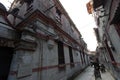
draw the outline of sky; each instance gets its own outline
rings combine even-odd
[[[0,2],[4,4],[7,9],[11,6],[9,5],[14,1],[12,0],[0,0]]]
[[[88,48],[88,50],[93,51],[95,51],[97,44],[95,36],[93,29],[95,27],[96,27],[94,20],[94,19],[91,14],[90,16],[87,11],[86,4],[86,3],[90,1],[88,0],[59,0],[62,4],[65,9],[72,20],[80,32],[82,36],[82,37],[87,44]],[[0,0],[0,2],[4,4],[6,7],[7,8],[9,8],[10,5],[13,0]]]
[[[97,43],[94,31],[93,32],[93,28],[97,27],[96,26],[94,21],[94,17],[91,16],[93,15],[88,14],[86,6],[86,2],[87,3],[90,1],[88,0],[60,0],[60,1],[65,9],[66,9],[67,12],[78,29],[82,35],[82,36],[84,40],[87,44],[88,48],[88,50],[93,51],[95,51],[97,44]]]

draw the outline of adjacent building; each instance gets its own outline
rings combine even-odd
[[[120,1],[118,0],[92,0],[92,2],[91,6],[87,5],[89,6],[87,7],[93,7],[88,9],[90,14],[90,11],[92,11],[91,15],[92,14],[94,16],[96,24],[98,27],[94,29],[95,31],[98,43],[97,51],[99,54],[99,58],[102,64],[103,62],[106,66],[117,80],[120,80],[120,74],[119,76],[120,72],[120,24],[119,26],[120,22]]]
[[[0,76],[0,80],[66,80],[70,77],[76,72],[80,71],[89,65],[89,56],[85,53],[87,53],[87,45],[82,38],[81,34],[80,33],[71,19],[59,1],[60,0],[14,0],[14,1],[11,6],[9,11],[7,11],[3,4],[0,3],[0,54],[0,65]]]

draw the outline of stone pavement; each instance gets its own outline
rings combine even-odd
[[[89,67],[85,69],[81,74],[77,76],[74,80],[90,80],[93,75],[93,71],[94,69],[90,67]]]
[[[74,80],[95,80],[94,73],[94,68],[93,67],[89,67],[85,69],[81,74],[77,76]],[[101,73],[102,80],[115,80],[109,72],[108,71],[104,73]]]

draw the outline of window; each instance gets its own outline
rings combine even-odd
[[[33,0],[25,0],[25,1],[27,4],[27,10],[28,12],[31,8],[32,9],[33,6],[31,5],[33,2]]]
[[[120,36],[120,3],[119,3],[114,15],[114,16],[110,24],[114,24],[115,26],[115,28],[119,36]],[[113,8],[114,8],[114,7],[113,6]]]
[[[86,65],[86,53],[84,53],[84,62]]]
[[[61,12],[60,11],[56,6],[56,13],[57,13],[60,18],[61,16]]]
[[[58,22],[61,22],[61,14],[60,10],[56,7],[56,18]]]
[[[120,36],[120,24],[115,24],[115,28],[119,36]]]
[[[64,52],[63,43],[60,41],[58,41],[58,62],[60,70],[65,68],[65,63]]]
[[[33,4],[32,6],[33,0],[25,0],[26,4],[27,2],[27,7],[26,11],[27,11],[25,15],[26,16],[27,16],[31,13],[33,9]]]
[[[83,62],[85,65],[85,53],[83,51]]]
[[[120,2],[117,6],[116,10],[115,11],[114,16],[110,24],[119,24],[120,22]],[[116,8],[114,7],[115,5],[116,1],[114,1],[115,3],[113,4],[113,8]],[[112,10],[111,13],[112,15]]]
[[[69,46],[69,50],[70,62],[71,67],[74,67],[73,55],[72,51],[72,47]]]
[[[113,54],[111,50],[108,45],[107,40],[105,40],[105,42],[106,48],[109,54],[112,61],[115,62],[115,60],[113,56]]]
[[[11,14],[14,14],[12,15],[17,16],[19,11],[19,9],[18,8],[14,8],[11,12]]]
[[[106,0],[93,0],[93,8],[95,9],[103,5],[104,7],[104,1]]]
[[[82,65],[84,63],[83,60],[83,54],[81,50],[80,53]]]
[[[29,6],[33,1],[34,0],[24,0]]]

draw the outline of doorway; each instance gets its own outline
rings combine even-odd
[[[0,80],[7,80],[9,72],[10,66],[12,60],[14,49],[13,48],[5,47],[0,47]]]

